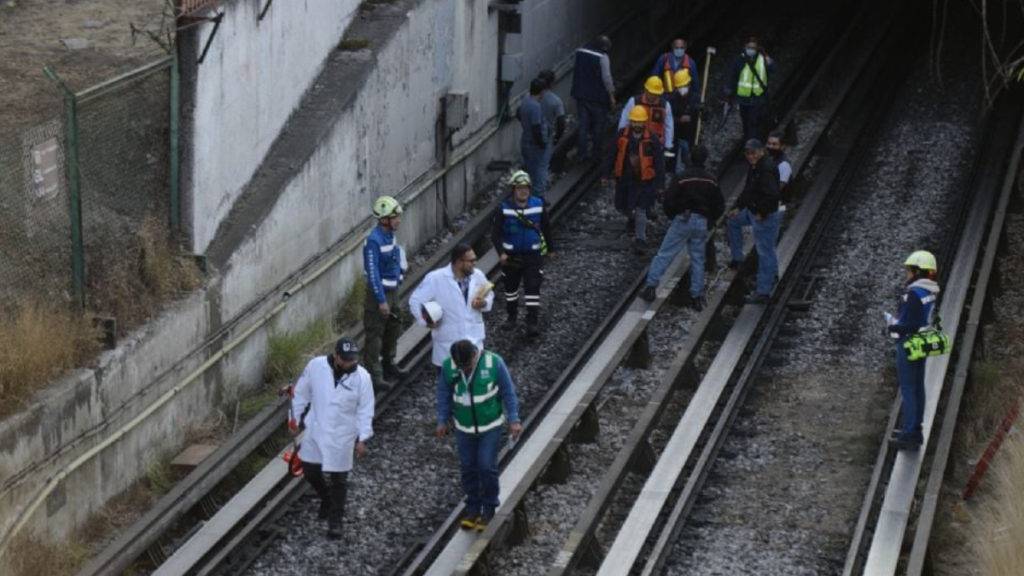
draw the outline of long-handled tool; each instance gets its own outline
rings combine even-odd
[[[699,110],[693,146],[695,146],[699,143],[702,125],[703,110],[705,102],[708,83],[710,65],[712,56],[716,53],[716,48],[712,46],[708,46],[706,50],[706,55],[702,82],[701,87],[701,96],[700,100],[701,106],[700,112]]]

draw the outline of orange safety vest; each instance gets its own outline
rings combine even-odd
[[[664,61],[663,66],[663,86],[668,93],[680,87],[674,85],[673,80],[674,72],[671,67],[672,53],[668,51],[663,58]],[[691,59],[689,54],[685,54],[681,63],[680,71],[684,68],[691,69],[693,68]]]
[[[646,128],[638,146],[640,161],[641,181],[645,182],[653,180],[656,176],[655,161],[651,148],[653,144],[650,131]],[[618,141],[618,148],[615,165],[615,176],[617,179],[622,177],[624,170],[627,152],[629,146],[630,134],[631,128],[627,126],[620,134]]]
[[[665,102],[661,97],[657,97],[657,102],[653,104],[647,103],[645,98],[646,94],[642,94],[634,99],[635,105],[641,106],[647,111],[648,115],[647,129],[658,136],[661,141],[664,142],[665,121],[666,113]]]

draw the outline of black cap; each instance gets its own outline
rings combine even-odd
[[[350,361],[358,359],[360,350],[357,344],[352,340],[348,338],[342,338],[337,341],[335,348],[335,353],[343,360]]]
[[[757,138],[753,138],[746,141],[745,146],[745,150],[760,150],[764,148],[764,144]]]

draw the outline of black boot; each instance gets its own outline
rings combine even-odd
[[[322,520],[327,519],[330,497],[327,485],[322,472],[321,464],[316,463],[302,462],[303,476],[314,490],[320,500],[318,518]]]
[[[401,370],[396,366],[394,365],[393,360],[385,360],[382,364],[382,373],[384,379],[393,383],[397,384],[404,380],[407,376],[407,372]]]
[[[518,303],[516,300],[511,302],[506,302],[506,309],[507,315],[504,327],[508,330],[514,329],[518,315]]]
[[[538,313],[537,307],[528,307],[527,310],[526,324],[527,328],[527,336],[531,338],[539,336],[541,333],[539,328]]]
[[[330,504],[328,510],[328,525],[327,538],[331,540],[339,540],[342,536],[344,512],[347,494],[347,473],[343,472],[332,472],[326,474],[327,478],[327,484],[330,495]]]

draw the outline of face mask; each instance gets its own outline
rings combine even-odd
[[[673,55],[677,58],[682,58],[685,54],[685,49],[683,48],[674,48],[672,51]]]
[[[744,52],[748,58],[752,58],[756,56],[757,52],[757,50],[753,48],[745,48]]]
[[[644,130],[643,127],[637,128],[633,127],[631,131],[634,136],[641,136]]]
[[[683,87],[678,89],[678,93],[682,96],[686,96],[687,95],[689,91],[689,87]]]
[[[336,380],[341,378],[346,375],[350,374],[355,371],[357,367],[357,363],[353,363],[350,367],[344,368],[337,362],[332,359],[331,365],[334,376]]]

